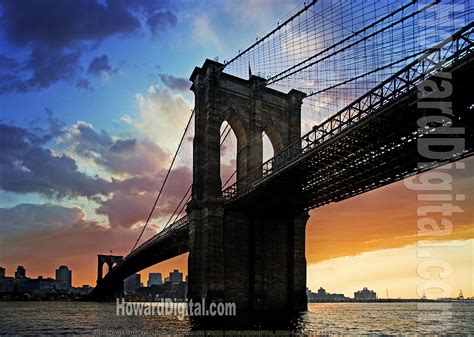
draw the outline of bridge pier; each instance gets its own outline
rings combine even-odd
[[[201,301],[203,297],[210,301],[235,302],[239,310],[268,310],[272,309],[293,310],[307,310],[306,283],[305,235],[305,229],[308,216],[307,212],[294,214],[277,211],[252,214],[235,211],[227,211],[221,206],[214,205],[213,209],[206,207],[202,209],[190,208],[190,250],[188,267],[189,281],[188,297],[194,301]]]

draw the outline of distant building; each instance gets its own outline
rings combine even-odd
[[[76,295],[83,296],[87,295],[94,289],[90,286],[88,285],[84,285],[81,287],[76,287],[72,288],[72,293]]]
[[[10,293],[14,292],[15,282],[14,278],[12,277],[5,277],[5,270],[3,267],[3,276],[0,276],[0,293]]]
[[[56,280],[58,284],[59,287],[67,288],[71,288],[72,286],[72,272],[68,267],[63,265],[56,269]]]
[[[346,301],[350,299],[346,297],[343,294],[327,293],[325,289],[321,287],[320,286],[317,293],[314,293],[307,289],[307,294],[309,302],[314,301]]]
[[[377,299],[376,292],[373,291],[368,289],[369,288],[365,287],[363,289],[356,292],[354,292],[354,299],[359,300],[373,300]]]
[[[41,295],[54,292],[57,288],[57,284],[55,279],[50,278],[44,278],[40,276],[36,279],[28,279],[27,281],[23,282],[21,287],[21,291],[24,292],[37,295]]]
[[[25,279],[26,277],[26,271],[24,267],[23,266],[19,266],[18,265],[17,270],[15,273],[15,279]]]
[[[134,274],[124,280],[124,291],[127,293],[134,293],[140,286],[141,281],[140,274]]]
[[[3,277],[5,277],[5,268],[1,267],[0,268],[0,278]]]
[[[179,284],[183,283],[183,273],[182,273],[177,270],[172,271],[174,272],[170,272],[169,276],[169,280],[171,284]]]
[[[163,283],[162,280],[162,274],[160,273],[149,273],[149,277],[148,279],[147,286],[150,287],[154,285],[160,285]]]

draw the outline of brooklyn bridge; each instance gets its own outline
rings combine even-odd
[[[306,280],[305,229],[309,211],[329,203],[337,202],[472,155],[474,99],[471,81],[474,77],[474,7],[472,2],[434,1],[314,1],[297,7],[248,47],[227,61],[207,60],[193,71],[190,78],[195,104],[169,169],[142,232],[152,220],[167,192],[167,184],[180,179],[173,168],[187,161],[192,165],[193,181],[192,186],[182,186],[182,199],[170,206],[173,212],[157,234],[142,243],[140,236],[128,256],[98,255],[98,284],[90,296],[95,299],[109,299],[121,294],[125,278],[146,268],[188,252],[188,299],[235,302],[240,309],[307,309]],[[223,169],[223,150],[233,136],[236,147],[235,170]],[[264,149],[266,140],[272,145],[269,157]],[[103,264],[108,265],[108,273],[102,274]],[[187,156],[187,149],[192,149],[192,156]]]

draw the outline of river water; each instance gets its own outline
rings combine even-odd
[[[175,316],[117,316],[115,303],[53,302],[0,302],[0,334],[30,334],[120,335],[201,334],[205,330],[218,334],[220,329],[247,330],[246,335],[251,335],[250,330],[266,330],[314,335],[343,334],[442,334],[449,333],[474,334],[474,303],[435,303],[425,304],[409,303],[324,303],[310,304],[307,312],[296,314],[268,313],[235,318],[223,322],[219,321],[205,322],[188,317],[181,319]]]

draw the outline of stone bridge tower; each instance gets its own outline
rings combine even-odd
[[[301,138],[301,106],[305,93],[292,90],[287,94],[265,87],[263,78],[253,76],[246,80],[224,73],[222,64],[207,59],[201,68],[196,67],[190,78],[193,83],[191,89],[195,95],[195,131],[193,155],[193,182],[192,199],[187,206],[190,220],[190,249],[188,265],[189,283],[188,298],[197,300],[236,302],[238,309],[258,310],[263,309],[307,309],[306,290],[305,229],[308,213],[282,204],[274,204],[270,198],[258,203],[236,206],[226,205],[221,192],[220,165],[220,131],[222,123],[227,120],[237,137],[237,186],[244,180],[246,175],[262,165],[263,155],[262,132],[267,134],[276,153]],[[288,195],[288,202],[294,203],[296,196]]]

